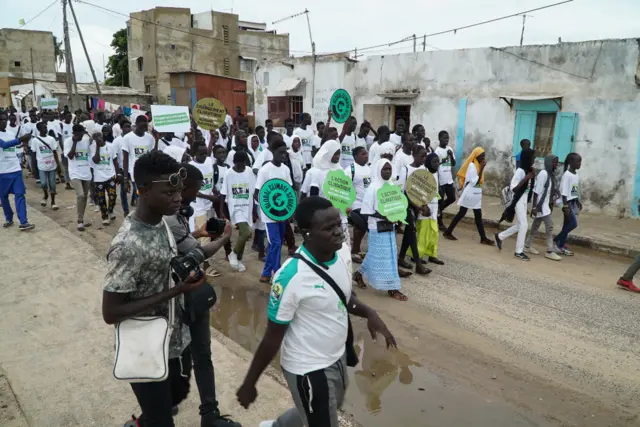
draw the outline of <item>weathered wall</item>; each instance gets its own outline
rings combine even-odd
[[[577,113],[579,119],[574,149],[584,157],[581,171],[582,193],[587,209],[617,216],[630,215],[637,164],[640,121],[639,40],[627,39],[522,47],[451,50],[371,57],[359,62],[352,72],[343,61],[334,61],[330,64],[319,63],[316,72],[316,105],[311,109],[311,66],[307,62],[291,61],[294,68],[275,63],[261,64],[257,77],[256,99],[262,92],[264,101],[256,111],[259,121],[264,121],[267,113],[266,96],[282,96],[288,94],[275,92],[275,88],[283,76],[298,76],[306,79],[304,109],[313,112],[314,121],[326,119],[326,106],[333,90],[340,87],[349,91],[354,99],[354,113],[359,122],[363,120],[365,105],[375,107],[377,121],[381,117],[390,124],[388,105],[411,105],[411,125],[419,123],[424,125],[430,138],[436,142],[439,130],[447,130],[451,137],[451,145],[455,148],[458,128],[464,129],[464,155],[468,154],[475,146],[483,146],[488,153],[487,190],[495,194],[511,177],[513,170],[512,152],[514,136],[515,112],[500,96],[509,95],[553,95],[562,97],[562,111]],[[389,99],[378,94],[417,91],[421,94],[414,99]],[[460,124],[458,114],[461,97],[467,99],[466,119]],[[269,85],[264,85],[262,81],[265,70],[269,72]]]

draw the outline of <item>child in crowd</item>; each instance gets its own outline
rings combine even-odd
[[[555,176],[555,170],[558,165],[558,157],[554,155],[549,155],[544,158],[544,169],[537,176],[535,184],[532,209],[531,214],[534,219],[530,232],[525,243],[524,252],[538,256],[539,253],[532,245],[533,236],[537,231],[541,224],[544,222],[547,244],[546,258],[555,261],[560,261],[562,258],[554,251],[553,236],[553,231],[552,208],[555,201],[559,196]]]
[[[473,209],[476,226],[481,239],[480,243],[492,246],[496,243],[487,238],[482,220],[482,187],[484,183],[484,170],[487,164],[484,150],[480,147],[476,147],[465,161],[457,174],[460,186],[463,190],[458,203],[460,207],[459,211],[453,219],[443,236],[450,240],[458,240],[453,234],[453,231],[459,222],[466,214],[469,209]],[[441,187],[443,182],[440,182]]]
[[[106,226],[110,225],[110,221],[115,220],[114,209],[116,202],[117,195],[116,186],[116,171],[118,167],[116,158],[117,154],[112,143],[106,142],[102,133],[96,132],[93,136],[89,154],[94,172],[94,190],[100,210],[102,219],[102,224]]]
[[[578,227],[577,217],[582,209],[582,204],[580,200],[579,176],[577,172],[580,168],[582,159],[578,153],[571,153],[567,155],[564,166],[565,171],[561,179],[560,190],[563,202],[562,210],[564,215],[564,219],[561,232],[554,238],[555,251],[561,255],[570,256],[575,254],[567,248],[566,243],[570,232]]]
[[[51,196],[51,206],[52,210],[59,210],[55,202],[56,190],[56,170],[60,164],[57,152],[58,148],[58,143],[55,138],[47,134],[47,123],[43,122],[37,122],[37,134],[30,140],[30,149],[36,154],[37,168],[39,172],[41,187],[44,194],[41,204],[44,208],[47,204],[49,193]]]
[[[221,210],[231,222],[239,231],[239,235],[236,241],[233,249],[229,255],[229,262],[232,268],[240,272],[246,271],[246,267],[242,262],[245,244],[251,235],[251,230],[250,225],[253,221],[255,207],[252,196],[255,190],[255,177],[251,169],[247,166],[248,156],[246,152],[239,151],[235,153],[233,158],[234,166],[227,171],[220,193],[220,198]]]
[[[436,194],[434,198],[428,203],[428,209],[424,209],[418,219],[416,227],[417,231],[417,244],[420,260],[425,256],[429,257],[427,261],[437,265],[444,265],[444,262],[437,258],[438,254],[438,245],[439,237],[438,224],[439,194]],[[438,178],[439,156],[433,152],[428,154],[425,163],[428,170],[433,176],[436,184],[436,188],[438,188]],[[410,255],[415,257],[411,251]]]

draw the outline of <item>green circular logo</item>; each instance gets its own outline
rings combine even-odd
[[[259,199],[260,207],[267,217],[275,221],[284,221],[289,219],[295,212],[297,205],[297,198],[293,187],[285,181],[280,179],[271,179],[262,186],[259,193]]]
[[[342,89],[337,89],[333,94],[330,101],[330,107],[333,118],[335,122],[340,123],[345,123],[350,116],[352,111],[352,102],[351,98],[349,94],[346,90]]]

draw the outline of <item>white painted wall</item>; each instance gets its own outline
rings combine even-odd
[[[451,137],[451,145],[455,147],[460,97],[468,99],[464,140],[464,154],[481,145],[488,153],[487,187],[494,192],[510,179],[512,172],[512,153],[515,113],[499,96],[504,95],[545,94],[562,96],[562,111],[578,113],[579,122],[574,149],[584,157],[580,177],[587,210],[604,212],[613,216],[629,216],[637,164],[640,123],[640,69],[638,58],[639,46],[635,38],[535,46],[512,47],[499,50],[493,48],[438,51],[370,57],[353,67],[345,61],[319,62],[316,71],[316,106],[311,110],[311,65],[293,60],[294,69],[278,64],[262,64],[257,90],[264,90],[264,102],[258,113],[258,120],[263,122],[267,113],[266,97],[288,95],[274,92],[282,76],[301,76],[307,81],[304,105],[306,111],[313,111],[313,121],[325,120],[328,101],[333,90],[342,87],[350,92],[354,100],[354,115],[361,123],[365,104],[411,104],[411,125],[422,123],[434,144],[439,130],[447,130]],[[389,100],[379,93],[417,91],[421,94],[414,100]],[[269,85],[261,86],[263,71],[270,71]],[[375,126],[390,123],[371,123]]]

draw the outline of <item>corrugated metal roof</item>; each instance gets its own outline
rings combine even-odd
[[[100,85],[100,89],[103,95],[112,95],[147,96],[151,97],[151,94],[145,93],[132,88],[126,87],[112,86]],[[61,82],[39,81],[37,82],[46,90],[52,93],[59,94],[66,94],[67,92],[66,84]],[[98,95],[96,88],[94,84],[78,83],[77,86],[79,95]]]

